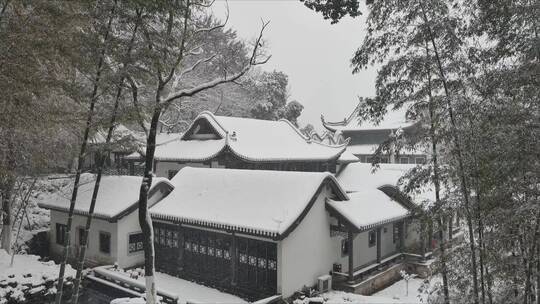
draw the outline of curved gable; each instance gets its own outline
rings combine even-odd
[[[188,129],[182,137],[181,140],[200,140],[219,139],[223,139],[224,135],[226,136],[226,131],[220,126],[216,123],[215,119],[210,118],[207,112],[202,112],[192,123]]]

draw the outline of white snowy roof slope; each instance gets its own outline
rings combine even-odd
[[[380,167],[373,172],[373,166],[369,163],[353,163],[355,164],[350,164],[341,172],[337,178],[340,183],[347,192],[354,192],[366,189],[375,189],[384,185],[397,185],[400,178],[404,175],[411,169],[416,166],[413,164],[380,164]]]
[[[241,118],[218,116],[208,117],[209,120],[214,119],[224,130],[228,131],[230,136],[234,131],[236,139],[229,140],[229,145],[238,156],[250,160],[323,160],[337,158],[345,149],[345,145],[328,145],[314,141],[312,141],[305,136],[287,120],[271,121],[245,118]],[[202,115],[209,115],[206,112]]]
[[[380,167],[373,172],[373,168],[370,163],[355,163],[347,165],[340,173],[337,177],[338,180],[344,189],[348,192],[359,192],[368,189],[376,189],[380,187],[389,185],[397,188],[399,179],[417,165],[411,164],[380,164]],[[435,196],[433,186],[426,185],[414,193],[408,194],[412,202],[417,205],[425,204],[429,206],[435,200]]]
[[[138,176],[103,176],[100,183],[100,186],[96,202],[94,216],[100,218],[111,219],[123,213],[133,207],[138,201],[142,177]],[[81,182],[79,186],[78,194],[74,209],[76,214],[87,215],[88,213],[95,183],[95,175],[91,174],[83,174],[81,177]],[[68,186],[39,204],[39,206],[43,208],[67,212],[69,210],[72,186]],[[164,183],[171,187],[168,179],[155,177],[152,182],[152,189],[158,185]]]
[[[323,119],[323,125],[328,129],[334,131],[356,131],[379,130],[392,130],[409,127],[415,124],[415,121],[407,119],[406,115],[408,107],[405,105],[400,108],[394,110],[392,106],[388,106],[386,115],[385,115],[380,122],[376,123],[370,120],[360,121],[358,114],[360,109],[359,109],[358,105],[349,117],[340,122],[325,122]]]
[[[300,221],[314,202],[314,198],[322,185],[328,183],[333,189],[337,197],[343,199],[348,199],[347,195],[340,187],[333,175],[329,173],[251,170],[195,168],[185,167],[178,172],[171,182],[176,188],[169,195],[150,209],[150,213],[154,218],[204,226],[217,229],[227,229],[274,238],[285,237]]]
[[[338,213],[350,223],[355,228],[359,231],[370,229],[376,226],[399,220],[409,216],[409,211],[404,207],[381,191],[377,189],[366,189],[349,195],[350,200],[346,201],[340,201],[328,200],[327,205]]]
[[[325,161],[339,158],[346,148],[347,142],[337,145],[331,145],[314,141],[302,134],[296,127],[286,120],[273,121],[245,118],[234,117],[216,116],[209,112],[205,111],[196,118],[188,130],[192,128],[197,121],[205,120],[215,129],[220,139],[189,139],[189,131],[179,140],[175,140],[156,146],[156,159],[160,160],[181,161],[206,161],[216,156],[223,150],[227,148],[234,154],[240,158],[250,161]],[[141,155],[131,155],[127,158],[139,158]],[[348,158],[349,163],[358,160]]]

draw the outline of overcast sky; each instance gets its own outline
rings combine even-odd
[[[301,125],[312,123],[318,130],[322,130],[319,116],[323,113],[327,120],[341,120],[353,110],[357,102],[357,96],[373,96],[376,71],[372,68],[353,76],[349,61],[354,52],[361,44],[364,34],[364,17],[347,18],[334,25],[306,7],[299,0],[228,0],[230,13],[228,26],[236,30],[241,38],[252,39],[258,35],[262,19],[271,21],[264,34],[272,59],[262,68],[271,71],[275,69],[285,72],[289,77],[291,98],[300,101],[305,107],[299,120]],[[224,0],[217,0],[214,5],[214,12],[219,17],[224,18],[226,10]]]

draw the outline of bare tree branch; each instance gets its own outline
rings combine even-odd
[[[226,16],[224,22],[215,26],[207,28],[202,28],[195,31],[194,34],[195,35],[202,33],[206,33],[211,32],[217,29],[224,28],[228,22],[230,15],[230,14],[228,2],[227,0],[225,1],[226,9]],[[214,1],[212,1],[212,2],[208,7],[212,5]]]
[[[267,62],[272,56],[268,56],[260,61],[256,58],[260,57],[258,55],[259,48],[262,46],[261,40],[262,42],[263,32],[270,22],[264,22],[263,20],[261,29],[258,37],[255,41],[253,50],[251,56],[247,65],[238,72],[227,78],[227,76],[210,81],[189,89],[183,89],[174,93],[172,93],[165,99],[162,102],[163,107],[166,107],[175,100],[184,97],[189,97],[194,95],[200,92],[220,85],[226,83],[234,82],[245,74],[250,68],[254,66],[263,64]]]
[[[190,17],[190,7],[191,3],[190,0],[186,0],[186,6],[184,16],[183,32],[178,55],[174,64],[170,70],[166,78],[161,81],[162,84],[166,84],[172,79],[174,75],[176,70],[184,58],[184,55],[185,47],[187,39],[188,21]]]
[[[216,56],[215,54],[206,58],[201,59],[194,63],[192,66],[185,70],[180,73],[179,77],[180,79],[185,75],[189,73],[194,71],[197,67],[203,63],[207,63],[214,59]]]
[[[134,79],[131,76],[127,75],[126,78],[130,84],[131,89],[132,93],[132,97],[133,103],[137,113],[138,119],[139,124],[147,136],[149,135],[148,130],[145,125],[144,120],[142,116],[142,112],[139,106],[138,97],[138,85]]]

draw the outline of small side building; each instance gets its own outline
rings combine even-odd
[[[100,188],[96,202],[94,216],[88,238],[88,245],[85,263],[89,266],[93,266],[117,263],[121,267],[130,267],[144,263],[144,257],[142,245],[142,234],[138,220],[138,196],[142,177],[130,176],[105,176],[101,178]],[[66,240],[66,231],[72,186],[62,191],[39,204],[40,208],[50,209],[50,227],[49,234],[50,252],[53,258],[61,258]],[[80,246],[83,236],[96,177],[92,174],[83,174],[74,211],[73,223],[70,236],[70,249],[69,260],[74,262],[80,251]],[[149,207],[168,195],[173,188],[166,178],[154,178],[149,195]]]

